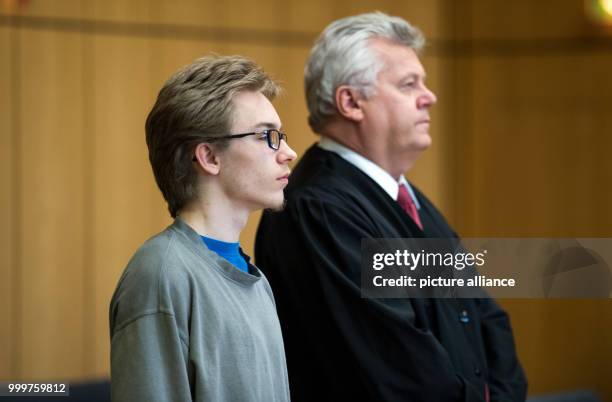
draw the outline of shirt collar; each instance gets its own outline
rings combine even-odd
[[[420,205],[411,186],[403,174],[400,177],[398,182],[385,170],[370,160],[345,146],[325,136],[322,136],[317,145],[321,148],[335,153],[359,169],[379,185],[393,200],[397,200],[400,183],[406,185],[407,189],[417,208],[420,209]]]

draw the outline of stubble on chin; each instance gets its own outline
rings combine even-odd
[[[267,208],[266,207],[266,211],[277,212],[281,212],[285,207],[287,203],[287,201],[284,197],[283,200],[279,205],[278,205]]]

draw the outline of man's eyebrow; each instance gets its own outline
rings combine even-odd
[[[421,79],[424,81],[426,80],[427,76],[426,74],[421,74],[417,72],[409,72],[405,74],[404,74],[402,79],[409,79],[407,78],[415,79],[413,78]]]
[[[282,128],[282,124],[281,126],[277,126],[277,124],[269,122],[261,122],[253,127],[253,130],[268,129],[276,129],[280,130]]]

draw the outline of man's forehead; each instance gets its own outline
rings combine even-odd
[[[268,98],[259,91],[245,91],[237,94],[233,99],[234,109],[232,119],[236,128],[243,130],[257,130],[271,128],[280,128],[281,122],[276,110]]]
[[[425,77],[425,71],[415,50],[402,44],[397,43],[385,38],[375,38],[370,40],[370,48],[377,54],[384,65],[381,71],[392,70],[397,74],[402,75],[415,75]]]
[[[382,37],[376,37],[369,39],[368,43],[370,47],[379,53],[384,54],[406,53],[407,54],[409,53],[418,59],[416,51],[412,48],[402,43],[399,43],[390,39]]]

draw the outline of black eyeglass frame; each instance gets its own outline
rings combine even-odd
[[[226,139],[230,139],[243,138],[247,136],[262,134],[266,136],[267,143],[268,147],[275,151],[279,149],[282,141],[287,142],[287,134],[276,129],[265,129],[265,130],[254,132],[235,134],[226,135],[218,137],[209,137],[201,138],[202,142],[213,142],[219,140]],[[270,132],[277,132],[279,136],[278,146],[275,148],[272,142]],[[197,161],[195,155],[191,161]]]
[[[265,135],[269,147],[274,150],[278,150],[280,147],[281,141],[285,140],[287,143],[287,135],[279,130],[275,129],[266,129],[261,131],[237,134],[225,135],[226,136],[215,137],[203,138],[203,142],[212,142],[217,140],[226,139],[242,138],[248,136],[261,134]],[[275,148],[272,142],[270,132],[278,132],[279,138],[278,147]]]

